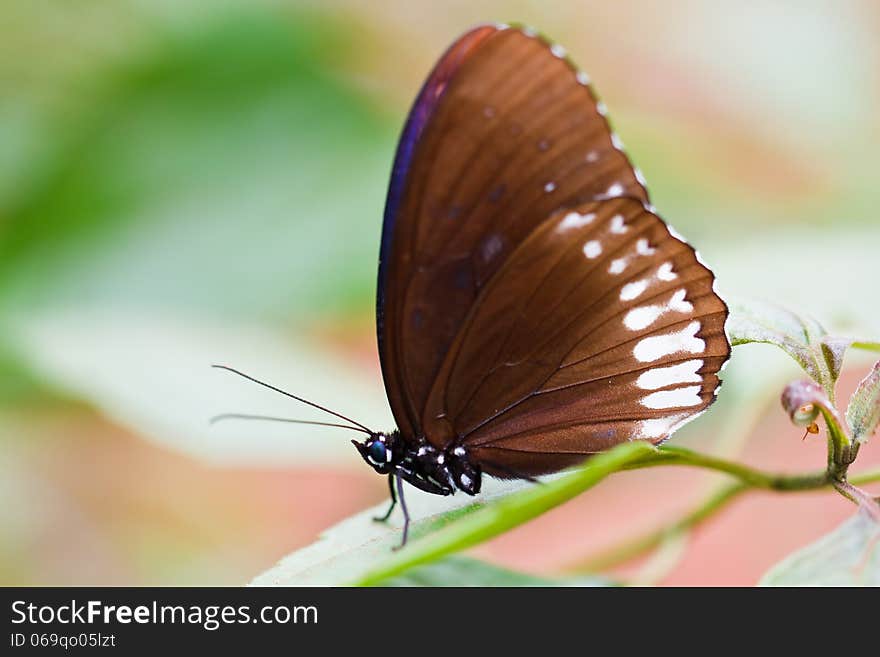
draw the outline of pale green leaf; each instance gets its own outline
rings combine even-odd
[[[866,513],[860,512],[832,532],[815,542],[790,555],[765,574],[759,584],[767,586],[880,586],[880,526]]]
[[[822,339],[820,343],[821,352],[829,371],[832,381],[836,381],[839,377],[842,369],[844,357],[847,349],[851,346],[853,341],[851,339],[826,335]]]
[[[863,443],[875,432],[880,422],[880,361],[878,361],[870,372],[861,382],[851,398],[846,413],[846,418],[852,431],[852,437],[856,442]]]
[[[823,327],[815,320],[807,316],[802,316],[774,304],[752,300],[735,300],[730,304],[731,314],[727,324],[727,330],[732,344],[765,343],[772,344],[782,349],[792,357],[812,379],[822,386],[829,398],[834,399],[834,386],[840,373],[844,354],[851,341],[829,336]]]
[[[401,541],[403,518],[399,507],[384,524],[372,519],[385,514],[390,500],[354,515],[325,530],[315,542],[286,556],[272,568],[256,577],[250,584],[260,586],[327,586],[352,584],[360,580],[372,569],[398,556],[393,550]],[[446,497],[428,494],[408,485],[405,490],[406,500],[411,518],[410,535],[411,545],[427,534],[502,498],[530,486],[527,482],[505,482],[489,479],[484,481],[482,493],[476,498],[462,494]],[[408,548],[401,551],[401,555],[407,555]]]

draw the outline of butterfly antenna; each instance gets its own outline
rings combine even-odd
[[[293,399],[329,414],[357,426],[362,430],[371,435],[375,433],[362,424],[316,403],[306,400],[265,382],[259,380],[229,366],[213,364],[212,367],[225,370],[233,373],[260,385],[269,389],[273,390]]]
[[[313,421],[300,420],[294,419],[260,415],[230,413],[216,416],[210,419],[208,423],[213,424],[217,422],[232,419],[255,420],[262,420],[299,424],[341,428],[343,428],[369,434],[367,430],[357,427],[342,424]]]

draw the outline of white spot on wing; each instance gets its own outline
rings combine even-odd
[[[658,305],[650,305],[635,308],[629,311],[624,319],[624,325],[629,329],[634,331],[644,329],[655,321],[664,311],[663,307]]]
[[[626,233],[628,229],[625,224],[623,215],[618,214],[612,217],[610,225],[610,230],[612,233],[621,234]]]
[[[551,53],[558,58],[564,58],[566,54],[566,49],[562,46],[558,44],[554,44],[551,48]]]
[[[675,280],[678,276],[673,270],[673,266],[671,262],[666,262],[661,265],[658,269],[657,274],[657,279],[664,281],[670,281]]]
[[[622,184],[618,183],[614,183],[606,190],[606,195],[610,197],[615,197],[620,196],[624,193],[624,188]]]
[[[645,238],[640,238],[636,243],[636,250],[638,254],[643,255],[651,255],[655,253],[656,249],[650,246],[648,240]]]
[[[634,346],[633,355],[641,362],[652,362],[664,357],[683,352],[692,353],[702,353],[705,349],[705,340],[696,337],[696,333],[700,331],[701,325],[699,321],[693,321],[679,331],[662,335],[654,335],[643,338]]]
[[[549,182],[544,185],[544,191],[548,193],[553,192],[556,188],[556,184],[553,182]]]
[[[591,81],[589,75],[582,71],[578,71],[576,76],[577,80],[580,84],[585,86],[589,85]]]
[[[696,406],[701,404],[702,400],[700,396],[701,386],[698,385],[654,392],[648,395],[641,400],[642,405],[648,408],[655,409],[664,409]]]
[[[582,214],[573,211],[567,214],[560,223],[557,228],[557,232],[564,232],[570,229],[577,228],[590,224],[596,217],[595,213],[588,213]]]
[[[583,250],[585,256],[590,259],[594,259],[599,256],[602,252],[602,248],[600,242],[596,240],[592,240],[585,243]]]
[[[636,298],[644,292],[647,287],[647,280],[641,280],[628,283],[621,288],[620,296],[620,300],[624,301],[628,301]]]
[[[625,258],[619,258],[611,261],[608,271],[612,274],[618,274],[622,273],[625,269],[627,264]]]
[[[535,37],[538,33],[536,29],[530,26],[525,26],[521,29],[522,33],[528,37]]]
[[[621,151],[624,149],[624,145],[620,137],[615,133],[611,133],[611,141],[614,148]]]
[[[693,311],[693,305],[685,299],[686,291],[682,289],[674,293],[668,302],[663,305],[651,305],[634,308],[628,312],[624,319],[624,325],[631,330],[640,330],[645,328],[654,322],[659,317],[667,312],[676,312],[687,313]]]
[[[598,161],[599,157],[599,153],[595,150],[592,150],[587,153],[586,158],[587,163],[594,163]]]
[[[655,390],[677,384],[692,383],[701,383],[702,379],[697,372],[703,365],[703,360],[695,359],[665,367],[653,368],[645,371],[637,378],[636,385],[640,388],[646,390]]]
[[[597,112],[600,115],[604,117],[607,113],[607,108],[606,104],[602,101],[599,101],[596,106]]]
[[[686,289],[680,289],[674,293],[668,304],[670,310],[677,312],[687,313],[693,311],[693,304],[686,300]]]
[[[646,186],[647,182],[642,172],[637,166],[634,170],[634,174],[637,180],[642,186]]]
[[[681,416],[676,415],[671,417],[655,418],[641,421],[638,434],[640,438],[646,439],[655,439],[663,437],[671,433],[675,428],[677,423],[681,422]]]

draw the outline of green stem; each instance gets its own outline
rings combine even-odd
[[[721,510],[740,495],[753,487],[784,492],[791,492],[821,488],[831,485],[848,499],[857,504],[864,504],[864,495],[859,497],[852,493],[853,486],[836,482],[826,473],[787,476],[768,474],[751,469],[736,463],[732,463],[679,448],[670,447],[657,450],[669,455],[668,460],[657,460],[650,462],[637,462],[627,467],[631,469],[665,464],[707,467],[739,477],[739,482],[722,486],[709,495],[704,501],[686,515],[673,523],[628,540],[587,559],[564,569],[582,572],[598,572],[633,560],[658,547],[669,538],[694,528]],[[880,481],[880,469],[874,469],[849,477],[851,485],[860,485]]]
[[[880,468],[872,470],[848,477],[850,483],[856,485],[862,485],[875,482],[880,481]]]
[[[750,487],[770,490],[785,491],[807,490],[821,487],[829,484],[830,480],[826,472],[821,472],[793,475],[770,473],[754,469],[739,463],[703,454],[679,447],[661,447],[653,454],[627,466],[627,470],[660,465],[676,465],[700,467],[720,471],[735,477]]]
[[[828,430],[829,444],[827,472],[831,480],[840,482],[845,481],[848,469],[855,459],[858,453],[859,444],[853,444],[839,422],[833,409],[829,409],[820,404],[819,409],[824,418]]]
[[[575,497],[616,471],[660,465],[678,465],[699,467],[726,473],[739,479],[738,483],[718,493],[680,522],[683,527],[693,526],[709,517],[746,489],[755,488],[783,491],[795,491],[822,488],[832,483],[826,473],[812,473],[801,475],[785,475],[762,472],[737,463],[676,447],[655,448],[645,442],[631,442],[592,457],[585,466],[566,476],[506,497],[498,502],[479,509],[420,539],[412,541],[406,548],[389,556],[355,583],[361,585],[373,585],[401,573],[414,566],[432,561],[491,539]],[[851,478],[854,484],[880,480],[880,470]]]

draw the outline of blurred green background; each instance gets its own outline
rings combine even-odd
[[[768,299],[814,315],[841,332],[880,336],[877,154],[880,148],[880,6],[871,0],[839,2],[416,2],[153,1],[13,0],[0,3],[0,488],[0,584],[232,584],[246,582],[285,553],[314,539],[320,529],[383,498],[386,489],[338,432],[262,424],[207,425],[212,414],[236,411],[315,417],[281,398],[207,366],[225,362],[383,428],[391,427],[375,353],[373,307],[382,209],[396,138],[409,104],[436,58],[455,37],[476,22],[525,21],[564,45],[591,77],[631,155],[647,176],[655,205],[715,267],[722,292]],[[736,426],[745,404],[775,404],[773,389],[758,399],[753,382],[798,375],[783,355],[759,347],[737,351],[717,409],[683,431],[682,441],[709,450]],[[712,567],[670,575],[670,583],[751,583],[762,569],[849,512],[836,501],[827,515],[804,513],[795,529],[720,579]],[[483,557],[533,571],[549,570],[605,540],[593,532],[536,555],[527,545],[538,535],[524,528],[484,548]],[[780,445],[766,465],[823,467],[823,445],[802,446],[783,421],[771,435],[754,436],[735,450]],[[665,499],[686,499],[693,489],[684,479],[651,472],[615,490],[615,503],[642,503],[653,489]],[[635,517],[607,511],[600,497],[564,512],[580,520]],[[855,359],[852,382],[865,364]]]

